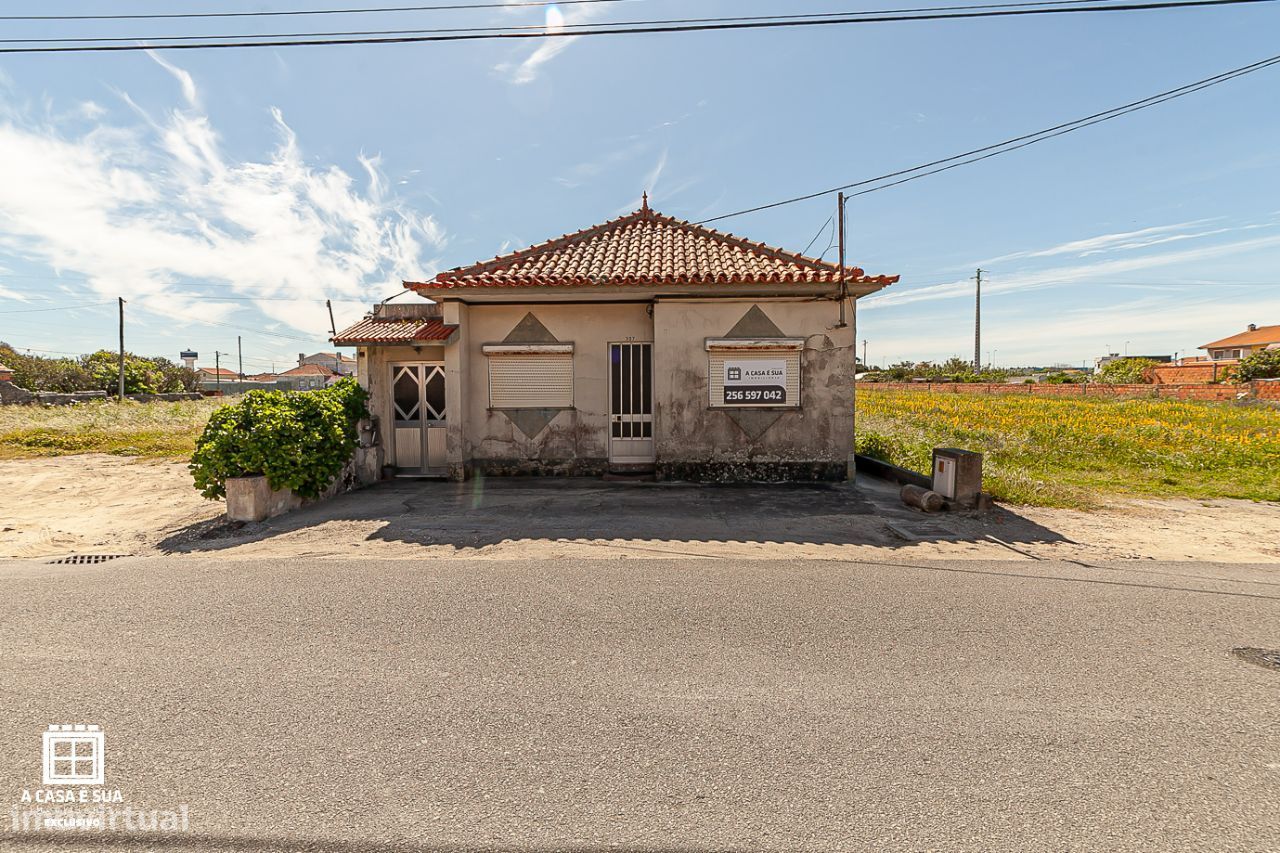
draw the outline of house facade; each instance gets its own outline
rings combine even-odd
[[[1245,331],[1198,347],[1207,352],[1209,361],[1232,362],[1237,361],[1256,352],[1268,349],[1280,349],[1280,325],[1260,326],[1249,324]]]
[[[301,391],[315,390],[323,388],[342,378],[343,374],[316,363],[307,363],[275,375],[275,379],[280,386],[288,390]]]
[[[513,253],[441,273],[427,282],[406,282],[406,288],[433,302],[387,303],[333,338],[335,345],[357,347],[358,376],[369,393],[385,463],[404,473],[464,479],[477,474],[567,474],[651,472],[659,478],[704,481],[787,480],[843,480],[852,469],[855,353],[854,300],[897,281],[897,276],[873,276],[661,215],[646,205],[632,214]]]

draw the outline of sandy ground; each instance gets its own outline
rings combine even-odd
[[[1184,560],[1280,564],[1280,505],[1227,500],[1131,500],[1101,512],[1003,506],[982,516],[925,516],[902,507],[892,487],[864,477],[856,493],[846,493],[848,514],[836,505],[784,517],[747,497],[700,502],[699,489],[649,493],[632,486],[576,485],[562,489],[549,480],[527,486],[455,486],[404,481],[348,496],[264,523],[239,526],[224,524],[221,503],[206,501],[193,489],[185,464],[137,461],[98,454],[0,462],[0,557],[56,557],[75,553],[154,554],[165,552],[215,552],[228,557],[351,555],[357,547],[365,557],[497,558],[615,557],[624,558],[816,558],[897,561],[908,559],[1045,559],[1105,562],[1124,560]],[[674,523],[656,511],[648,527],[641,523],[620,531],[606,521],[621,501],[635,514],[669,507],[673,499],[689,506]],[[755,513],[767,524],[762,535],[741,535],[744,526],[727,524],[728,516]],[[538,516],[535,524],[509,521]],[[794,505],[787,497],[775,506]]]
[[[115,456],[97,454],[0,461],[0,557],[60,556],[75,553],[113,553],[132,554],[145,553],[171,531],[221,515],[223,505],[203,499],[194,488],[185,463],[139,461]]]

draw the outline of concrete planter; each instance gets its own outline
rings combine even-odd
[[[302,506],[302,499],[289,489],[275,490],[271,489],[265,476],[227,478],[226,485],[227,516],[231,521],[254,522],[261,521],[284,514]]]
[[[228,478],[226,482],[227,517],[233,521],[258,522],[290,512],[308,504],[315,503],[377,482],[382,476],[381,458],[377,447],[359,447],[343,469],[324,492],[313,500],[303,499],[290,489],[272,490],[265,476]]]

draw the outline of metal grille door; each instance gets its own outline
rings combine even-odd
[[[653,433],[652,366],[652,343],[613,343],[609,345],[610,385],[610,462],[617,464],[649,464],[655,461],[655,449]]]
[[[446,428],[445,373],[442,365],[428,363],[392,364],[391,405],[395,423],[393,453],[394,465],[406,473],[436,473],[444,469],[446,462],[445,452]]]

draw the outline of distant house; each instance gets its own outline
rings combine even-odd
[[[201,367],[196,370],[199,377],[200,381],[215,381],[219,379],[225,381],[237,379],[238,375],[233,371],[221,368],[205,367]]]
[[[1280,349],[1280,325],[1260,326],[1250,323],[1245,331],[1198,347],[1208,352],[1208,359],[1215,362],[1235,362],[1256,352],[1269,349]]]
[[[342,354],[321,352],[310,355],[299,353],[298,358],[298,366],[316,365],[341,375],[354,375],[356,371],[356,359]]]
[[[304,391],[322,388],[342,378],[342,374],[321,365],[307,363],[276,375],[277,382],[290,390]]]

